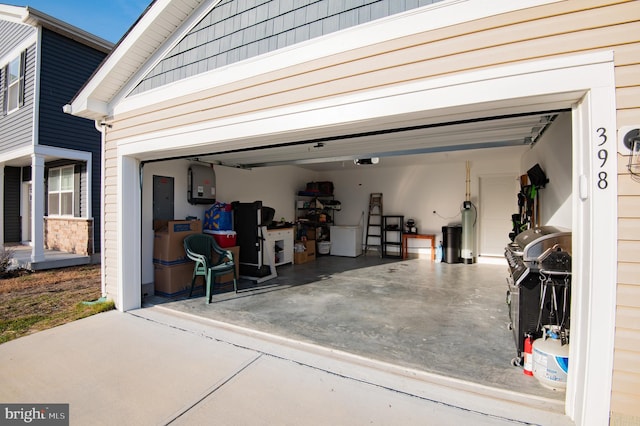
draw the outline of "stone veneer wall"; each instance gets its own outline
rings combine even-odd
[[[79,218],[59,218],[45,217],[45,248],[55,250],[84,255],[93,255],[93,242],[92,238],[93,232],[93,219]]]

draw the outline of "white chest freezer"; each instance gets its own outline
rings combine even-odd
[[[337,256],[356,257],[362,254],[362,234],[363,230],[361,226],[356,225],[352,226],[330,226],[330,237],[331,245],[330,254]]]

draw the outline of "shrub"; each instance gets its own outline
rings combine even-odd
[[[14,253],[12,249],[2,248],[0,251],[0,275],[3,275],[7,273],[12,263]]]

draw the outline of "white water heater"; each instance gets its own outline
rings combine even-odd
[[[216,182],[214,168],[210,166],[199,164],[193,164],[189,166],[188,177],[188,202],[191,204],[214,204],[216,201]]]

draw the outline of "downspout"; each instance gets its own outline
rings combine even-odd
[[[100,253],[101,271],[101,293],[102,297],[106,297],[106,284],[105,251],[105,168],[106,131],[107,126],[100,120],[96,120],[94,123],[95,128],[101,133],[101,167],[100,176],[101,184],[100,207],[100,237],[101,249]],[[95,252],[95,242],[94,244],[94,254]]]
[[[43,27],[40,24],[37,28],[37,36],[35,58],[34,94],[33,107],[32,130],[32,138],[33,144],[32,151],[32,155],[36,153],[36,148],[39,144],[39,119],[41,75],[41,62],[42,40]],[[38,194],[36,191],[36,187],[34,179],[33,160],[31,160],[31,178],[32,198],[31,202],[27,196],[27,202],[32,204],[30,207],[32,215],[36,214],[34,202],[38,196],[47,197],[45,192]],[[36,235],[36,228],[32,217],[27,225],[30,229],[30,243],[32,251],[31,256],[36,257],[35,242],[39,240]],[[42,227],[42,241],[46,244],[44,240],[44,235],[46,226],[44,217],[42,217],[43,226]],[[23,234],[24,230],[20,230],[20,240],[23,241]],[[26,62],[25,65],[25,75],[24,77],[26,86]],[[22,193],[22,182],[19,187]],[[25,54],[25,63],[27,58]],[[21,218],[21,226],[23,222]],[[24,196],[21,193],[21,198]]]

